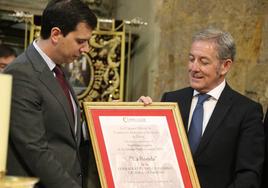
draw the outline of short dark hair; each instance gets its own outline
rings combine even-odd
[[[4,57],[15,56],[16,58],[17,55],[15,51],[15,50],[8,46],[4,44],[0,44],[0,57]]]
[[[218,53],[218,58],[221,60],[232,59],[230,60],[234,61],[236,53],[236,46],[233,38],[230,33],[214,28],[208,28],[196,33],[193,37],[193,42],[203,40],[209,40],[213,41],[216,45],[216,46]]]
[[[41,37],[44,39],[48,39],[50,36],[51,28],[56,27],[60,28],[64,36],[65,36],[70,32],[75,30],[77,25],[82,22],[86,23],[91,29],[95,29],[95,28],[97,24],[97,19],[95,15],[86,4],[79,0],[51,0],[43,11],[41,25]]]

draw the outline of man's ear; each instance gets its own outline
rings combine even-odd
[[[234,62],[230,59],[225,59],[227,60],[223,60],[221,63],[221,75],[226,75],[229,71],[233,63]]]
[[[226,75],[230,69],[233,62],[231,59],[225,59],[227,60],[223,60],[221,64],[221,73],[222,75]]]
[[[61,30],[57,27],[53,27],[51,30],[51,40],[53,44],[57,44],[59,40],[62,36]]]

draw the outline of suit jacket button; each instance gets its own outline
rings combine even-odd
[[[77,173],[77,177],[82,177],[82,173]]]

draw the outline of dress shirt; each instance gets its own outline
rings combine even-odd
[[[202,130],[202,134],[203,134],[205,130],[211,116],[213,112],[219,98],[226,84],[226,83],[225,79],[223,82],[213,89],[206,94],[212,96],[204,102],[203,106],[204,110],[203,125]],[[195,90],[194,91],[191,106],[190,111],[188,125],[188,132],[189,130],[193,112],[197,103],[198,97],[199,92]]]

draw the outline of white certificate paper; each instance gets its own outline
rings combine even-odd
[[[167,120],[165,116],[99,116],[99,119],[108,157],[114,182],[116,188],[183,188],[185,187],[183,182],[181,173],[176,155],[171,138]]]

